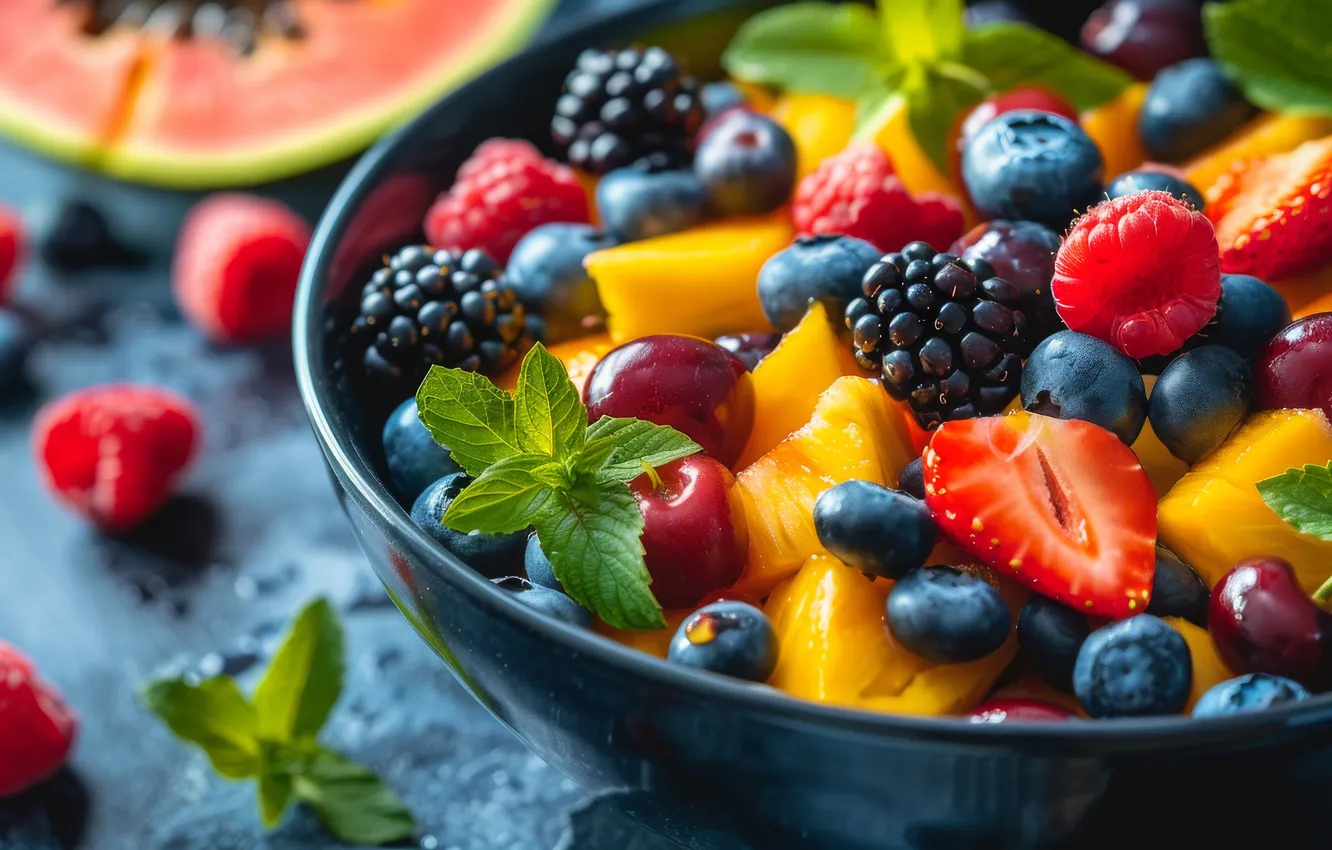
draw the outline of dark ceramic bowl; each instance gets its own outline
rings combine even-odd
[[[513,600],[437,546],[411,522],[385,485],[377,433],[386,410],[348,397],[337,360],[335,330],[347,304],[384,251],[420,238],[420,222],[429,203],[479,141],[498,135],[542,140],[563,73],[584,46],[651,40],[690,55],[694,68],[711,68],[738,20],[764,3],[753,0],[680,0],[652,3],[549,39],[450,96],[367,154],[343,184],[318,227],[302,280],[295,327],[296,359],[302,393],[344,508],[369,559],[405,615],[481,703],[545,759],[664,836],[693,848],[1023,848],[1053,844],[1081,848],[1236,846],[1247,831],[1269,848],[1275,831],[1312,827],[1332,784],[1332,700],[1321,698],[1297,707],[1249,716],[1196,722],[1180,718],[1050,725],[972,725],[962,720],[860,713],[788,698],[778,691],[677,667],[541,615]]]

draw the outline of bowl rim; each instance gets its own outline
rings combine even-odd
[[[649,13],[668,13],[678,0],[647,0],[627,8],[560,26],[511,57],[436,101],[433,105],[379,141],[358,160],[339,185],[317,223],[301,272],[293,321],[294,361],[299,392],[317,440],[342,489],[395,533],[439,577],[468,595],[477,606],[576,652],[659,685],[678,689],[699,700],[720,700],[736,708],[760,712],[772,720],[833,727],[848,733],[989,746],[1045,745],[1068,753],[1082,745],[1114,745],[1115,751],[1188,746],[1251,738],[1256,734],[1332,724],[1332,693],[1269,710],[1196,720],[1186,715],[1022,723],[976,723],[957,716],[918,716],[844,707],[791,696],[777,689],[688,668],[618,643],[601,635],[542,614],[516,600],[437,545],[411,518],[354,449],[348,429],[335,427],[325,411],[333,401],[334,385],[324,374],[323,295],[339,240],[364,199],[391,169],[399,151],[414,135],[488,88],[515,63],[530,54],[555,47],[569,49],[607,39]],[[721,9],[727,4],[718,0],[711,5]]]

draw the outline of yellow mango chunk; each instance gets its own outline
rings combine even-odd
[[[592,369],[601,358],[615,346],[608,334],[599,334],[558,343],[548,347],[551,354],[562,361],[577,389],[581,393],[583,385]],[[521,362],[516,362],[495,380],[496,385],[511,392],[516,391]]]
[[[1135,83],[1127,88],[1115,99],[1081,114],[1080,122],[1084,130],[1100,149],[1105,166],[1105,176],[1107,180],[1141,165],[1148,158],[1139,138],[1138,127],[1138,116],[1147,94],[1148,83]]]
[[[1294,318],[1301,318],[1319,313],[1332,312],[1332,286],[1329,286],[1329,293],[1313,301],[1301,308],[1295,311]]]
[[[1305,464],[1325,465],[1332,457],[1332,426],[1320,411],[1301,410],[1257,412],[1218,449],[1203,459],[1171,489],[1158,505],[1158,535],[1161,543],[1194,568],[1211,587],[1242,559],[1271,555],[1291,561],[1303,589],[1312,594],[1332,572],[1332,543],[1296,531],[1265,504],[1255,486],[1257,482]]]
[[[1204,193],[1238,161],[1289,152],[1306,142],[1332,134],[1332,118],[1302,117],[1264,113],[1225,139],[1197,156],[1184,165],[1183,169],[1190,183]]]
[[[1213,686],[1234,677],[1234,675],[1220,659],[1208,632],[1193,623],[1183,619],[1171,617],[1165,620],[1183,636],[1190,650],[1193,670],[1193,681],[1185,713],[1191,712],[1198,699]]]
[[[613,247],[590,254],[583,263],[597,285],[600,300],[607,313],[610,336],[616,344],[650,334],[674,333],[712,338],[722,334],[772,331],[761,309],[756,287],[758,271],[768,258],[792,243],[793,229],[787,209],[765,217],[733,218],[672,234]]]
[[[786,129],[795,144],[797,155],[797,181],[812,173],[822,161],[842,151],[850,141],[855,121],[855,103],[823,94],[805,93],[787,93],[780,97],[773,107],[770,117]]]
[[[1189,471],[1185,462],[1173,456],[1155,434],[1148,420],[1132,447],[1157,492],[1158,499],[1164,497],[1173,485]],[[1149,397],[1156,381],[1156,376],[1143,376]]]
[[[1332,265],[1307,275],[1275,281],[1270,283],[1284,298],[1296,316],[1308,315],[1312,313],[1325,311],[1332,307]]]
[[[767,452],[809,420],[820,394],[841,376],[862,374],[849,355],[849,346],[839,338],[839,329],[823,304],[816,301],[798,325],[783,336],[777,347],[759,363],[752,374],[755,397],[755,425],[736,468],[744,468]]]
[[[670,644],[676,632],[685,619],[693,612],[688,609],[668,609],[663,612],[667,623],[667,628],[659,630],[638,631],[617,629],[598,619],[594,621],[594,629],[597,633],[629,647],[663,659],[667,658]]]
[[[745,570],[734,589],[762,599],[778,584],[797,571],[810,556],[824,552],[813,526],[813,505],[819,494],[836,483],[856,479],[894,486],[903,467],[916,456],[899,409],[876,382],[860,377],[841,377],[820,395],[808,422],[736,476],[735,492],[744,511],[751,541]]]
[[[792,579],[774,591],[765,609],[779,638],[779,662],[768,683],[798,697],[848,707],[915,715],[959,714],[970,710],[983,699],[1016,652],[1016,640],[1012,635],[1001,649],[983,659],[962,664],[938,665],[917,656],[895,642],[884,621],[886,600],[892,583],[884,579],[872,580],[830,556],[812,556]],[[1014,584],[1004,583],[999,586],[1015,614],[1027,592]]]

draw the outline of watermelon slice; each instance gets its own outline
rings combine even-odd
[[[238,49],[235,40],[201,28],[198,17],[167,18],[172,7],[164,0],[127,4],[114,0],[0,0],[0,132],[55,156],[128,180],[184,188],[211,188],[259,183],[308,170],[348,157],[455,86],[519,48],[543,21],[554,0],[215,0],[208,7],[259,9],[248,49]],[[264,8],[282,7],[297,26],[280,29],[263,17]],[[130,21],[120,7],[150,13]]]

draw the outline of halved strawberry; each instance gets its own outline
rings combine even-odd
[[[1020,412],[1005,416],[947,422],[936,431],[924,455],[926,502],[950,541],[990,567],[1030,584],[1035,590],[1088,614],[1122,618],[1143,612],[1149,602],[1155,568],[1156,494],[1136,455],[1112,433],[1089,423]]]
[[[1308,273],[1332,262],[1332,137],[1307,142],[1292,152],[1237,163],[1206,192],[1208,217],[1214,222],[1221,255],[1221,270],[1226,273],[1244,273],[1272,281]]]

